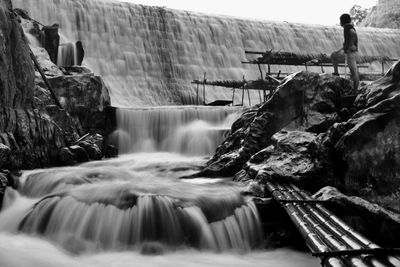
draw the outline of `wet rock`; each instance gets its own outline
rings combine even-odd
[[[400,241],[398,238],[400,235],[400,215],[384,208],[374,203],[369,202],[362,198],[354,196],[346,196],[333,187],[325,187],[315,193],[313,197],[322,200],[327,201],[327,206],[347,222],[357,231],[371,239],[377,242],[382,246],[387,247],[397,247],[400,245]]]
[[[400,63],[396,63],[384,77],[366,86],[356,101],[359,111],[347,121],[336,125],[329,130],[323,144],[331,148],[331,153],[335,155],[338,160],[337,167],[343,170],[338,179],[342,181],[342,189],[347,193],[360,196],[384,206],[400,212],[400,166],[400,96],[399,73]]]
[[[3,200],[4,195],[7,185],[8,187],[8,179],[6,174],[2,172],[0,172],[0,209],[1,211]]]
[[[110,105],[110,98],[108,90],[103,81],[100,77],[93,74],[84,73],[77,75],[66,75],[49,78],[50,83],[54,89],[55,93],[62,103],[67,112],[73,116],[78,118],[85,132],[99,131],[99,129],[107,129],[105,107]]]
[[[9,8],[12,8],[11,4],[1,3],[0,6],[0,42],[2,49],[0,49],[0,107],[18,108],[29,105],[32,103],[34,80],[34,69],[32,61],[29,55],[28,45],[26,42],[23,31],[19,24],[18,19],[13,14],[9,12]]]
[[[50,58],[52,62],[57,63],[58,54],[58,50],[60,42],[60,37],[58,33],[59,25],[57,24],[52,24],[54,25],[43,26],[42,31],[43,35],[42,39],[42,45],[46,50],[50,56]]]
[[[307,188],[311,190],[315,190],[329,183],[331,179],[327,175],[326,169],[330,166],[322,160],[319,155],[317,134],[299,131],[282,131],[275,134],[271,139],[271,145],[255,154],[245,164],[242,170],[235,175],[234,180],[241,181],[252,180],[260,184],[264,184],[271,179],[275,181],[290,182]],[[324,179],[320,179],[323,175]]]
[[[69,147],[69,150],[73,153],[74,157],[75,160],[80,163],[89,161],[89,157],[85,149],[82,147],[78,145],[74,145]]]
[[[284,79],[271,99],[257,109],[251,109],[243,114],[241,118],[233,124],[231,132],[224,143],[218,148],[216,153],[208,163],[206,167],[199,175],[212,176],[216,176],[220,175],[227,176],[234,175],[252,155],[267,147],[270,143],[273,135],[284,128],[290,130],[303,130],[318,133],[325,131],[336,122],[343,120],[340,111],[347,107],[342,100],[350,91],[350,85],[349,81],[329,75],[321,75],[314,73],[304,72],[300,72],[291,75]]]
[[[105,148],[104,154],[105,158],[110,158],[117,157],[119,152],[118,153],[118,148],[113,145],[107,145]]]
[[[4,108],[0,108],[0,137],[1,143],[10,148],[9,159],[9,164],[6,168],[13,169],[17,169],[21,168],[25,169],[48,166],[57,164],[58,149],[64,146],[64,138],[62,130],[52,121],[48,114],[37,110]]]
[[[30,47],[36,58],[38,62],[46,76],[47,77],[54,77],[63,75],[63,73],[57,65],[51,61],[50,57],[48,53],[44,48],[31,45]],[[43,80],[38,71],[36,71],[35,74],[37,80],[40,80],[40,83],[44,86]]]
[[[144,242],[142,246],[140,252],[141,254],[146,255],[160,255],[164,254],[165,247],[160,243],[158,242]]]
[[[95,144],[91,143],[87,141],[83,141],[78,144],[79,146],[84,148],[86,152],[90,159],[95,160],[100,160],[102,157],[102,152],[99,147]]]
[[[362,88],[362,92],[358,97],[356,103],[355,103],[358,109],[364,109],[373,106],[382,101],[386,99],[390,99],[391,98],[400,92],[399,84],[400,80],[400,60],[394,64],[392,66],[383,77],[373,82]]]
[[[11,148],[1,143],[0,144],[0,169],[1,167],[5,167],[9,164],[9,160],[11,152]]]
[[[59,159],[60,165],[72,165],[76,164],[75,157],[74,153],[67,147],[64,147],[60,149],[59,155]]]

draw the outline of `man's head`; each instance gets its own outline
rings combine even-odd
[[[349,14],[345,13],[346,14],[342,14],[340,17],[340,25],[343,26],[351,22],[351,18]]]

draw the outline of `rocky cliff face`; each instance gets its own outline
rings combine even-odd
[[[345,104],[342,100],[350,90],[350,85],[348,81],[340,78],[308,72],[300,72],[288,76],[281,84],[270,100],[258,108],[252,109],[244,113],[242,117],[234,123],[231,130],[231,134],[217,150],[216,154],[208,163],[207,167],[203,170],[202,175],[216,176],[223,175],[233,175],[242,168],[243,165],[251,156],[270,145],[272,136],[284,128],[289,129],[306,130],[310,132],[319,133],[325,131],[336,122],[341,120],[346,114]]]
[[[372,8],[371,12],[370,12],[360,26],[364,26],[380,28],[389,28],[400,29],[400,2],[397,0],[379,0],[376,6]]]
[[[334,148],[342,157],[345,163],[343,181],[343,189],[350,194],[358,195],[389,208],[400,212],[400,128],[400,62],[397,62],[387,73],[384,77],[366,86],[356,100],[355,104],[357,111],[350,119],[331,128],[328,135],[328,143],[334,143]]]
[[[0,142],[2,145],[2,159],[0,163],[0,168],[30,168],[52,164],[57,154],[57,149],[63,146],[64,141],[62,131],[51,119],[46,113],[32,108],[34,98],[33,98],[35,74],[33,64],[29,54],[29,48],[22,29],[19,24],[18,19],[10,12],[11,6],[10,1],[1,0],[0,5],[0,107]]]
[[[0,51],[1,58],[0,63],[0,101],[1,107],[18,108],[28,107],[32,102],[34,79],[34,71],[33,64],[28,52],[28,47],[22,28],[21,28],[17,19],[13,14],[9,12],[12,4],[8,1],[1,0],[0,3]]]
[[[362,231],[375,240],[380,240],[383,244],[398,245],[398,240],[381,238],[393,233],[393,228],[399,225],[399,216],[379,216],[390,210],[400,215],[400,61],[395,63],[385,76],[373,82],[362,85],[356,99],[346,94],[350,87],[346,80],[328,75],[322,75],[304,72],[291,75],[284,80],[270,100],[261,106],[249,109],[233,124],[231,132],[199,175],[212,176],[234,176],[235,180],[247,185],[247,192],[258,197],[269,197],[265,187],[266,181],[290,182],[314,193],[323,186],[335,186],[343,192],[364,199],[349,205],[354,212],[351,216],[345,215],[352,220],[356,217],[355,228]],[[379,229],[379,235],[375,234],[373,224],[386,224]],[[344,198],[335,194],[334,202]],[[382,206],[377,209],[375,204]],[[371,216],[376,219],[368,220]]]
[[[72,164],[78,161],[101,158],[102,154],[98,144],[101,136],[93,135],[81,140],[82,146],[75,142],[79,136],[85,134],[90,131],[103,133],[106,127],[104,109],[109,103],[108,91],[101,78],[82,68],[62,71],[50,61],[48,54],[42,49],[37,48],[33,49],[38,60],[50,81],[58,99],[64,104],[65,110],[60,110],[55,106],[48,90],[39,74],[35,70],[30,54],[29,46],[19,22],[20,18],[16,17],[12,10],[11,1],[0,0],[0,168],[15,169],[27,169],[62,164]],[[67,148],[61,151],[61,147],[78,145],[75,150]],[[66,150],[68,160],[62,162],[66,155]]]

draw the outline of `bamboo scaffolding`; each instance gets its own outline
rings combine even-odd
[[[205,81],[198,80],[194,80],[190,83],[195,84],[206,85],[224,87],[228,88],[243,89],[243,87],[247,90],[267,90],[271,89],[276,88],[280,81],[274,78],[275,79],[261,80],[262,79],[254,80],[246,80],[244,79],[240,81],[232,80],[221,80],[211,81],[205,80]]]
[[[282,186],[267,182],[267,188],[273,195],[275,199],[281,203],[304,238],[313,255],[320,257],[322,266],[332,266],[332,264],[342,264],[359,267],[364,266],[372,266],[376,267],[385,266],[400,266],[400,261],[395,257],[387,254],[398,250],[386,250],[381,248],[356,232],[334,215],[327,210],[310,196],[293,185]],[[387,255],[382,255],[385,251]],[[333,265],[337,267],[342,265]]]
[[[245,51],[246,54],[260,54],[263,55],[253,60],[249,61],[249,63],[256,64],[266,64],[289,65],[315,65],[319,66],[321,64],[332,64],[331,57],[323,53],[313,54],[301,54],[289,52],[268,50],[264,52],[250,51]],[[370,63],[374,61],[378,61],[382,63],[387,62],[393,61],[397,61],[397,59],[393,59],[386,56],[372,56],[367,55],[363,56],[360,56],[358,63],[362,64],[365,63]]]

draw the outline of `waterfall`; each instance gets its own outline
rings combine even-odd
[[[240,61],[246,61],[244,50],[265,51],[269,49],[299,53],[328,54],[340,48],[343,42],[342,29],[338,26],[308,25],[284,22],[262,21],[221,16],[213,16],[197,13],[118,2],[95,0],[13,0],[14,6],[28,10],[32,17],[45,24],[59,23],[60,32],[69,42],[82,41],[85,51],[84,63],[104,78],[111,91],[112,106],[130,107],[139,106],[195,104],[196,88],[189,82],[194,79],[202,79],[205,72],[208,80],[246,79],[254,79],[260,76],[256,66],[243,65]],[[400,30],[358,28],[360,55],[376,55],[400,58]],[[207,91],[206,99],[207,103],[217,99],[231,99],[231,92],[217,87]],[[292,72],[305,69],[301,67],[272,66],[272,71]],[[381,72],[381,65],[377,63],[372,65],[368,72]]]
[[[224,108],[218,107],[184,106],[186,107],[172,107],[137,109],[117,109],[117,119],[118,129],[111,135],[110,139],[117,144],[121,153],[136,152],[166,151],[190,155],[210,155],[215,152],[216,147],[223,141],[224,134],[229,131],[232,123],[239,116],[237,107],[228,107]]]
[[[0,224],[0,232],[2,227],[17,226],[19,231],[30,234],[39,234],[59,244],[71,252],[77,253],[116,250],[143,250],[161,247],[167,250],[182,247],[192,247],[205,250],[218,251],[236,250],[247,251],[260,245],[261,239],[261,227],[258,212],[253,202],[241,195],[238,186],[219,184],[185,182],[178,179],[179,171],[173,171],[178,167],[182,169],[189,164],[193,164],[193,160],[188,160],[184,157],[174,157],[169,154],[161,155],[151,154],[152,159],[147,159],[141,155],[128,156],[104,162],[87,163],[81,166],[27,171],[19,180],[19,191],[22,196],[12,197],[7,202],[6,211],[0,214],[0,221],[6,221],[5,225]],[[157,175],[152,172],[156,168],[162,168],[164,175]],[[13,202],[18,202],[10,216],[7,211],[13,209]],[[170,169],[174,174],[165,175]],[[26,202],[27,198],[34,199]]]

